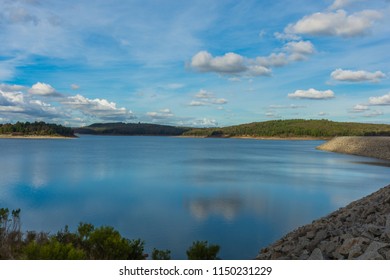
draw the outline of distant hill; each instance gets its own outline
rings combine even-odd
[[[43,122],[32,122],[34,123],[26,122],[18,122],[14,124],[6,123],[8,124],[0,124],[0,135],[17,136],[51,136],[56,137],[54,136],[71,137],[75,137],[73,130],[71,128],[60,125],[47,123]]]
[[[75,128],[75,133],[82,134],[105,135],[129,135],[134,136],[138,135],[155,136],[179,136],[191,129],[190,128],[170,126],[166,125],[162,125],[142,123],[120,123],[96,123],[85,127]]]
[[[293,120],[277,120],[262,122],[257,122],[233,126],[217,128],[193,129],[185,132],[183,135],[187,136],[208,137],[267,137],[290,138],[292,137],[307,138],[313,137],[318,138],[329,138],[337,136],[390,136],[390,125],[380,124],[353,123],[351,122],[335,122],[327,120],[313,120],[295,119]]]
[[[235,137],[259,137],[296,138],[329,138],[337,136],[390,136],[390,125],[380,124],[353,123],[351,122],[335,122],[327,120],[314,120],[294,119],[292,120],[277,120],[262,122],[257,122],[233,126],[218,128],[193,128],[143,123],[97,123],[87,126],[74,129],[75,133],[83,134],[102,135],[134,135],[161,136],[218,137],[222,138]]]

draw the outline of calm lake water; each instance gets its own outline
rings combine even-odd
[[[264,141],[244,139],[204,139],[160,137],[82,136],[78,139],[66,140],[46,140],[0,139],[0,207],[22,208],[22,229],[56,232],[67,225],[74,231],[79,222],[113,226],[129,239],[140,238],[145,240],[147,253],[153,248],[170,249],[174,259],[186,259],[185,251],[195,240],[205,240],[221,246],[220,257],[224,259],[252,259],[258,254],[259,249],[278,239],[291,230],[329,213],[390,183],[390,171],[388,163],[374,159],[319,151],[314,148],[323,141]]]

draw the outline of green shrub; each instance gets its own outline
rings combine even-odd
[[[187,250],[187,256],[189,260],[214,260],[219,259],[217,256],[218,253],[220,249],[221,248],[217,245],[208,245],[208,241],[195,241],[197,242],[193,242],[192,246]]]

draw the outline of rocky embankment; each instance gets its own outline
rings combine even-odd
[[[390,185],[370,195],[352,203],[347,206],[336,211],[327,216],[295,230],[270,246],[261,250],[260,254],[255,258],[260,259],[269,259],[273,260],[282,259],[315,259],[319,260],[326,259],[361,259],[366,260],[373,259],[377,260],[390,259]]]
[[[352,136],[348,137],[337,137],[317,147],[318,149],[327,151],[343,153],[363,156],[374,157],[376,158],[390,160],[390,137],[359,137]]]
[[[338,210],[325,217],[315,221],[311,224],[303,226],[288,234],[278,241],[266,248],[262,249],[256,259],[362,259],[366,260],[373,259],[377,260],[390,259],[390,185],[370,195],[354,202],[345,207]],[[321,150],[366,156],[390,160],[390,137],[337,137],[318,147]]]

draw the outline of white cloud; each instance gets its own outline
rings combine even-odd
[[[331,90],[320,91],[312,88],[311,88],[307,90],[297,90],[293,93],[288,94],[289,99],[290,98],[305,99],[327,99],[334,98],[334,92]]]
[[[379,82],[380,80],[381,79],[386,77],[386,76],[383,72],[379,71],[373,72],[369,72],[361,70],[355,71],[350,70],[336,69],[331,73],[331,77],[335,80],[339,81],[356,82],[368,81],[371,82]]]
[[[375,21],[379,19],[383,15],[379,12],[374,10],[365,10],[349,15],[343,10],[338,10],[335,12],[323,13],[319,12],[304,17],[294,24],[288,25],[285,30],[285,34],[298,34],[321,35],[333,36],[352,37],[366,34],[371,28]]]
[[[18,85],[13,85],[3,84],[4,83],[0,84],[0,90],[6,91],[10,91],[12,92],[17,91],[21,91],[26,89],[26,87]]]
[[[387,94],[382,96],[376,97],[370,97],[369,100],[369,104],[372,105],[377,105],[382,106],[380,105],[386,106],[390,106],[390,93]]]
[[[325,112],[320,112],[319,111],[318,116],[324,116],[329,115]]]
[[[189,105],[190,106],[204,106],[209,105],[205,102],[200,101],[192,100]]]
[[[75,84],[71,84],[70,86],[72,90],[77,90],[81,87],[79,85]]]
[[[281,67],[286,65],[290,63],[307,59],[309,55],[315,54],[315,49],[313,45],[310,41],[306,41],[300,40],[302,41],[298,41],[290,42],[286,43],[283,48],[285,52],[276,53],[272,53],[272,54],[266,57],[256,57],[256,64],[264,66],[268,69],[271,67]]]
[[[24,103],[24,97],[22,93],[18,91],[6,91],[0,90],[0,105],[7,106],[14,106],[23,105]]]
[[[265,116],[269,118],[280,118],[280,116],[275,112],[269,111],[265,113]]]
[[[219,98],[211,100],[211,103],[216,104],[226,104],[228,101],[226,99],[222,98]]]
[[[293,109],[306,108],[306,106],[300,105],[291,104],[289,105],[270,105],[269,108],[274,109]]]
[[[56,90],[50,85],[45,83],[37,82],[37,83],[33,85],[29,91],[31,94],[42,95],[52,95],[56,94]]]
[[[337,10],[345,7],[349,5],[354,2],[361,1],[366,1],[364,0],[335,0],[331,6],[328,8],[332,10]]]
[[[207,90],[202,89],[197,93],[195,94],[195,98],[201,100],[192,100],[189,104],[189,106],[206,106],[215,104],[218,105],[222,105],[228,103],[228,102],[229,101],[224,98],[217,98],[212,92],[208,92]]]
[[[153,119],[164,119],[173,117],[175,115],[170,111],[172,110],[165,108],[167,109],[162,109],[157,112],[147,112],[147,116],[151,117]]]
[[[291,53],[289,57],[289,60],[294,61],[298,61],[306,59],[307,57],[315,52],[315,49],[313,45],[310,41],[300,41],[296,42],[290,42],[285,45],[285,49],[289,52]]]
[[[215,119],[203,118],[201,119],[195,120],[193,123],[194,126],[211,127],[214,127],[218,125],[218,123]]]
[[[134,117],[133,113],[125,108],[124,107],[118,108],[116,104],[105,99],[90,99],[83,96],[79,94],[68,97],[62,101],[62,105],[63,104],[72,108],[80,111],[87,116],[91,116],[99,118],[105,120],[120,120],[133,119]]]
[[[194,69],[201,72],[215,72],[221,74],[239,75],[256,76],[266,76],[271,74],[271,70],[264,66],[256,63],[252,60],[231,52],[221,56],[214,57],[206,51],[201,51],[192,57],[191,61],[190,66]]]
[[[299,41],[297,42],[289,42],[285,45],[285,49],[290,52],[293,53],[295,53],[305,55],[313,54],[315,51],[315,49],[313,45],[310,41]]]
[[[379,110],[374,110],[376,111],[372,111],[364,115],[364,117],[376,117],[384,114],[383,113],[383,112]]]
[[[285,33],[275,32],[274,35],[275,38],[282,41],[299,40],[301,39],[301,37],[295,34],[291,33]]]
[[[18,114],[18,119],[21,118],[28,120],[32,118],[48,118],[50,119],[61,116],[61,112],[50,104],[44,102],[40,100],[31,99],[30,96],[25,95],[22,90],[26,89],[25,87],[16,85],[8,85],[2,84],[0,91],[0,113],[7,114]]]
[[[285,65],[289,63],[288,58],[286,54],[284,53],[272,53],[272,54],[266,57],[257,57],[256,60],[257,63],[266,67],[280,67]]]
[[[328,8],[336,10],[344,7],[348,5],[351,1],[352,0],[335,0],[334,3]]]
[[[369,108],[367,105],[358,104],[356,105],[352,108],[351,112],[356,113],[364,112],[370,109]]]
[[[203,99],[207,99],[214,98],[214,94],[203,89],[202,89],[197,93],[195,94],[195,98]]]
[[[222,56],[213,57],[211,54],[206,51],[201,51],[192,57],[191,64],[192,67],[202,72],[214,72],[230,74],[239,73],[246,71],[247,69],[244,62],[244,58],[237,54],[231,52],[226,54]]]

